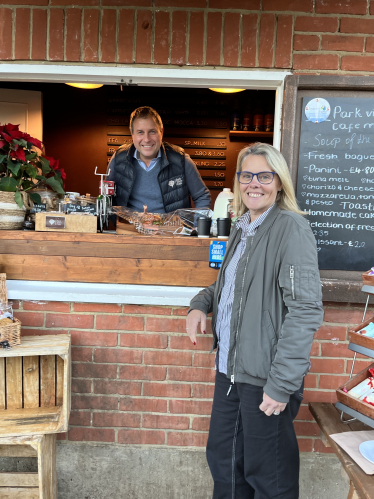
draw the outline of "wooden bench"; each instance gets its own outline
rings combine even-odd
[[[331,447],[339,459],[345,472],[348,476],[350,489],[349,487],[348,499],[374,499],[374,475],[367,475],[334,440],[329,436],[332,434],[353,431],[372,431],[372,428],[358,421],[347,424],[342,423],[340,419],[340,413],[332,403],[314,403],[309,404],[310,410],[314,418],[321,429],[322,439],[326,446]]]

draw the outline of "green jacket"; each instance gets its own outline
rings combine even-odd
[[[288,402],[290,394],[300,388],[303,378],[308,371],[310,352],[314,334],[320,326],[323,320],[322,296],[315,239],[307,221],[301,216],[289,211],[280,210],[276,205],[270,212],[253,237],[249,237],[246,248],[237,268],[234,296],[230,327],[230,343],[227,367],[227,376],[234,382],[242,382],[264,387],[265,393],[278,402]],[[213,332],[213,349],[217,347],[216,322],[219,301],[222,289],[224,272],[240,240],[241,230],[234,226],[232,230],[223,262],[216,282],[200,292],[192,299],[190,308],[199,310],[206,314],[213,312],[212,324]]]

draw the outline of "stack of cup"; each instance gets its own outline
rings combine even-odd
[[[197,220],[197,227],[198,237],[204,238],[208,238],[210,237],[211,223],[211,218],[203,216],[199,216]]]
[[[219,239],[228,239],[230,234],[231,225],[231,221],[230,218],[217,218],[217,235]]]

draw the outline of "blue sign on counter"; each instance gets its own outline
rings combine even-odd
[[[219,269],[221,266],[226,249],[227,242],[225,240],[224,242],[220,241],[211,241],[210,245],[209,260],[209,267]]]

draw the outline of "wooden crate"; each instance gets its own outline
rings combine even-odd
[[[369,417],[370,418],[374,419],[374,407],[369,404],[355,398],[343,391],[344,388],[348,390],[348,391],[370,376],[368,369],[370,368],[374,368],[374,364],[373,364],[363,370],[358,374],[336,390],[337,397],[340,402],[356,411]]]
[[[370,322],[374,322],[374,316],[372,316],[372,317],[359,325],[351,328],[349,330],[349,340],[350,342],[372,350],[374,350],[374,338],[371,338],[364,335],[359,334],[358,331],[366,327]]]
[[[22,337],[22,344],[9,350],[0,350],[0,437],[8,435],[22,435],[56,433],[67,431],[70,412],[71,388],[71,340],[69,334],[37,336]]]
[[[35,213],[35,231],[58,232],[85,233],[97,233],[97,216],[91,215],[76,215],[59,213],[43,212]],[[64,221],[65,228],[60,228],[46,227],[46,221],[47,217],[51,217],[61,219]]]

